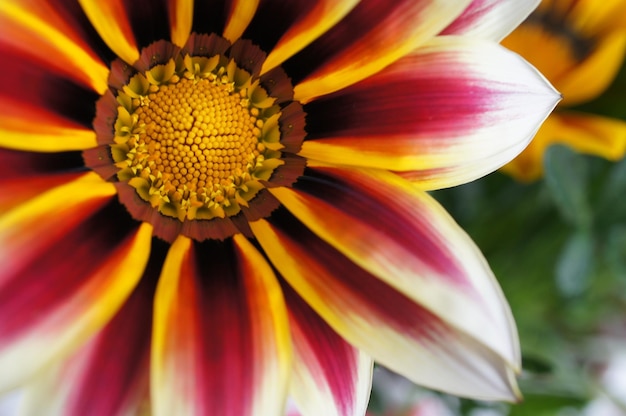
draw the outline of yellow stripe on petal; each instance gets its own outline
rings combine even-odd
[[[11,377],[0,377],[0,390],[13,387],[38,373],[43,369],[67,357],[84,343],[110,320],[125,301],[141,278],[148,260],[151,245],[152,227],[148,224],[144,223],[113,252],[91,276],[85,276],[85,282],[77,292],[68,295],[68,301],[40,319],[35,327],[31,327],[17,339],[0,347],[0,365],[5,373]]]
[[[170,412],[178,405],[173,401],[175,394],[161,394],[163,390],[168,391],[174,388],[172,384],[174,382],[170,376],[174,370],[168,367],[173,361],[166,356],[171,349],[166,345],[168,338],[167,330],[170,324],[173,305],[176,301],[181,273],[181,265],[191,246],[191,239],[180,235],[170,247],[162,271],[155,296],[151,358],[150,385],[153,404],[153,411],[156,416],[160,415],[167,416],[175,413]],[[191,414],[191,408],[187,408],[185,412],[181,412],[178,407],[179,415]],[[191,402],[186,404],[191,407]]]
[[[171,30],[171,39],[173,43],[181,47],[183,47],[187,41],[192,28],[193,18],[194,0],[169,0],[168,2]]]
[[[58,211],[60,207],[70,207],[92,199],[102,198],[115,195],[116,190],[114,185],[103,180],[95,172],[89,172],[75,180],[63,185],[57,187],[17,207],[13,210],[0,217],[0,229],[3,233],[17,224],[22,224],[32,218],[37,218],[53,210]]]
[[[217,246],[195,244],[187,237],[176,238],[169,250],[156,291],[151,364],[151,393],[154,415],[168,415],[218,414],[226,416],[277,415],[282,412],[286,399],[288,378],[291,370],[291,347],[287,313],[281,290],[271,267],[251,243],[240,235]]]
[[[32,55],[47,62],[53,67],[59,66],[60,63],[71,68],[70,72],[75,73],[75,77],[80,78],[101,95],[107,88],[108,68],[92,54],[85,50],[85,46],[78,44],[67,34],[50,24],[44,19],[27,10],[24,5],[5,0],[0,3],[0,23],[3,28],[0,35],[0,41],[8,43],[18,47],[22,52]],[[24,42],[28,40],[33,42],[24,47]]]
[[[254,354],[267,359],[275,359],[277,368],[259,372],[256,382],[254,405],[251,414],[268,415],[280,414],[286,401],[288,384],[291,370],[292,351],[287,312],[282,292],[272,269],[258,250],[243,235],[239,234],[233,237],[235,246],[240,253],[241,266],[244,271],[246,288],[250,296],[248,300],[253,311],[266,312],[262,314],[262,319],[258,319],[253,326],[255,333],[255,348],[263,350]]]
[[[34,125],[43,130],[41,133],[35,133],[19,131],[12,131],[0,126],[0,146],[7,148],[19,150],[41,152],[57,152],[83,150],[95,147],[97,145],[95,133],[91,130],[82,129],[60,128],[56,126],[40,126]],[[4,126],[2,114],[0,115],[0,123]]]
[[[317,97],[339,90],[371,76],[412,51],[444,29],[455,17],[461,13],[470,2],[469,0],[445,1],[428,1],[402,0],[399,5],[389,6],[397,9],[383,20],[379,21],[376,25],[353,45],[340,52],[330,61],[293,88],[295,100],[306,103]]]
[[[379,282],[373,276],[364,274],[350,280],[351,273],[363,272],[346,264],[346,259],[337,260],[337,269],[333,268],[334,260],[319,261],[311,252],[307,243],[313,243],[315,252],[319,253],[319,242],[300,241],[262,219],[251,224],[252,230],[269,258],[289,283],[308,304],[344,339],[369,355],[376,361],[422,385],[460,395],[502,400],[513,400],[519,396],[512,368],[481,342],[480,336],[473,338],[463,331],[447,325],[437,316],[424,311],[420,305],[407,300],[404,295]],[[418,288],[425,293],[430,294],[418,284]],[[377,287],[373,290],[368,286],[373,284]],[[304,407],[309,409],[320,405]]]
[[[348,207],[320,200],[304,192],[286,188],[273,188],[269,191],[296,217],[318,236],[361,267],[413,299],[451,325],[480,338],[514,367],[518,365],[517,334],[506,302],[492,273],[479,250],[441,206],[431,197],[397,175],[384,171],[360,169],[319,168],[321,172],[344,175],[350,181],[342,186],[353,188],[350,194],[355,199],[369,188],[376,194],[375,199],[363,196],[362,217],[344,212]],[[386,226],[381,230],[380,223],[387,224],[392,216],[404,225],[394,224],[394,233]],[[427,262],[440,258],[439,266]],[[480,322],[491,322],[487,331]],[[425,257],[422,250],[427,250],[430,254]],[[449,269],[437,269],[445,264]],[[331,187],[327,192],[335,192]],[[422,289],[416,292],[417,285]]]
[[[109,268],[105,268],[100,272],[102,279],[94,279],[93,284],[88,286],[83,295],[88,298],[92,299],[92,306],[84,313],[76,323],[76,334],[87,331],[91,334],[102,327],[112,317],[135,287],[143,274],[150,253],[152,233],[152,225],[142,222],[130,246],[126,247],[125,255]],[[103,284],[104,280],[108,283]]]
[[[121,59],[130,64],[135,63],[139,58],[139,54],[136,43],[124,5],[122,0],[109,0],[105,1],[95,0],[78,0],[88,18],[103,40]]]
[[[339,416],[344,415],[361,415],[365,414],[371,389],[373,362],[369,356],[350,344],[325,323],[304,300],[295,294],[291,288],[285,285],[284,292],[289,311],[290,325],[295,355],[290,392],[302,414],[311,415]]]
[[[243,33],[248,26],[255,14],[260,0],[233,0],[226,26],[223,33],[223,37],[230,41],[231,43],[237,40]]]
[[[358,4],[360,0],[322,0],[316,2],[316,6],[302,19],[289,28],[269,54],[262,67],[261,73],[264,73],[279,65],[305,47],[314,40],[324,33],[338,22]]]

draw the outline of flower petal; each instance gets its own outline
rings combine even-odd
[[[95,133],[90,129],[76,125],[70,121],[62,118],[39,107],[34,107],[24,102],[16,102],[5,96],[0,96],[0,146],[12,149],[42,152],[59,152],[71,150],[84,150],[97,145]],[[33,123],[33,118],[37,119],[41,122]]]
[[[163,259],[159,256],[152,256],[145,272],[136,288],[109,323],[68,359],[51,370],[38,375],[26,388],[22,415],[27,415],[100,416],[142,414],[149,405],[148,393],[150,345],[153,295]]]
[[[0,148],[0,213],[5,213],[29,199],[45,192],[50,189],[76,179],[84,174],[76,170],[84,165],[78,152],[56,153],[43,153],[23,152]]]
[[[349,344],[328,326],[291,288],[285,285],[283,291],[289,312],[290,326],[294,348],[294,371],[290,391],[303,415],[345,416],[365,414],[371,388],[372,370],[373,362],[368,356]]]
[[[372,77],[331,96],[319,99],[306,106],[310,140],[304,141],[300,155],[329,163],[372,167],[407,172],[424,188],[434,189],[452,186],[471,181],[497,169],[522,151],[560,97],[537,71],[528,65],[518,56],[491,42],[466,40],[459,37],[442,37]],[[355,111],[352,103],[358,103]]]
[[[4,318],[0,323],[0,365],[3,369],[3,376],[0,380],[0,391],[13,387],[23,382],[44,367],[66,356],[105,324],[127,297],[142,274],[150,247],[151,227],[145,224],[135,231],[124,224],[124,229],[109,225],[111,216],[116,214],[117,202],[102,208],[103,198],[110,193],[110,184],[99,185],[91,173],[82,178],[49,191],[0,217],[3,268],[0,272],[0,313]]]
[[[599,156],[611,160],[618,160],[623,157],[626,152],[626,122],[621,120],[589,114],[569,111],[561,111],[555,113],[547,119],[528,148],[512,161],[503,167],[503,170],[520,180],[529,181],[538,179],[543,173],[543,156],[547,148],[553,144],[564,144],[570,146],[579,152]]]
[[[287,59],[305,47],[335,25],[360,2],[357,0],[314,0],[315,5],[306,15],[295,21],[291,27],[287,30],[269,54],[263,65],[261,73],[264,73],[279,65]]]
[[[378,0],[363,0],[349,14],[312,45],[314,49],[325,51],[338,51],[330,57],[326,57],[318,67],[301,82],[295,86],[294,93],[296,100],[305,103],[317,97],[336,91],[370,76],[414,50],[418,45],[429,39],[440,31],[464,10],[469,1],[465,0],[449,1],[423,0],[399,0],[392,3]],[[312,60],[316,57],[305,48],[305,53],[308,59]]]
[[[171,245],[156,292],[151,375],[151,393],[155,415],[217,414],[225,415],[279,414],[284,407],[290,360],[290,348],[287,317],[281,291],[270,267],[256,249],[244,237],[234,237],[234,247],[222,241],[211,241],[202,244],[194,243],[186,237],[180,237]]]
[[[260,220],[251,224],[256,237],[273,264],[304,300],[341,336],[381,364],[419,384],[458,395],[486,399],[513,399],[516,393],[512,370],[500,357],[483,344],[480,337],[476,338],[453,326],[409,297],[408,293],[400,291],[363,269],[309,231],[294,218],[283,215],[270,221]],[[413,292],[421,292],[423,297],[439,297],[415,278]],[[380,258],[386,241],[376,242],[378,235],[374,233],[366,239],[380,244],[376,253],[369,253]],[[454,299],[439,299],[442,308],[454,308]],[[348,228],[336,229],[335,233],[347,233]],[[471,315],[477,308],[463,310]],[[488,321],[482,321],[482,325],[489,326]],[[333,217],[332,211],[323,214]]]
[[[445,35],[462,35],[491,40],[499,42],[528,17],[531,12],[535,9],[541,0],[473,0],[461,15],[440,34]]]
[[[82,150],[96,145],[95,134],[84,123],[91,123],[93,116],[93,109],[83,104],[96,97],[93,92],[86,90],[66,79],[52,75],[38,68],[37,63],[18,54],[14,51],[6,51],[2,54],[11,64],[3,68],[3,75],[0,79],[0,146],[16,149],[49,152],[56,152],[68,150]]]
[[[228,39],[231,43],[237,40],[242,35],[246,28],[253,18],[259,4],[259,0],[231,0],[230,9],[223,35],[224,38]]]
[[[50,175],[16,178],[0,181],[0,213],[6,212],[20,205],[26,201],[43,193],[51,189],[77,179],[82,174],[76,173],[68,173],[64,174]]]
[[[99,93],[103,93],[107,87],[108,69],[92,51],[90,47],[82,40],[80,34],[72,24],[64,20],[54,6],[46,2],[29,2],[5,0],[0,3],[0,45],[4,48],[9,47],[16,50],[21,54],[32,57],[45,65],[48,69],[56,71],[80,83],[93,89]]]
[[[126,10],[125,9],[123,0],[110,0],[106,1],[92,0],[78,0],[81,6],[94,27],[108,46],[119,57],[127,63],[132,64],[139,59],[139,53]]]
[[[525,58],[552,82],[558,90],[563,92],[563,105],[574,105],[593,99],[603,92],[614,79],[622,64],[626,50],[626,28],[617,29],[600,35],[595,33],[587,34],[573,32],[573,36],[563,36],[549,27],[530,20],[504,39],[502,44]],[[567,20],[563,23],[569,27],[575,24],[570,17],[558,17]],[[600,2],[592,6],[600,9]],[[534,47],[541,43],[541,48]],[[543,7],[549,6],[542,3]]]
[[[404,180],[389,172],[360,169],[347,169],[321,166],[310,170],[296,185],[296,189],[279,188],[269,189],[294,215],[315,233],[357,264],[413,299],[452,325],[475,337],[499,354],[513,366],[518,365],[519,359],[517,336],[508,306],[489,267],[476,246],[436,201]]]
[[[187,41],[191,31],[193,21],[194,1],[192,0],[168,0],[167,4],[168,6],[171,30],[171,39],[173,44],[183,47]]]

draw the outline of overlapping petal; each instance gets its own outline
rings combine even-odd
[[[127,63],[132,64],[139,59],[139,53],[126,9],[123,0],[110,0],[106,1],[90,0],[78,0],[81,6],[94,27],[108,46],[119,57]]]
[[[82,150],[96,146],[96,136],[92,130],[78,125],[51,112],[47,109],[24,102],[17,102],[6,96],[0,96],[0,146],[11,149],[45,152],[58,152],[70,150]],[[39,119],[37,123],[33,122],[32,118]]]
[[[93,117],[93,110],[83,104],[81,100],[97,97],[94,93],[79,86],[66,78],[47,73],[38,69],[35,62],[13,51],[6,51],[2,56],[12,63],[3,68],[3,75],[0,80],[0,147],[45,152],[56,152],[68,150],[82,150],[96,145],[95,133],[82,123],[90,122]]]
[[[279,65],[287,59],[305,47],[321,35],[334,26],[359,3],[359,0],[314,0],[314,5],[306,15],[296,20],[293,24],[283,35],[275,46],[273,47],[263,65],[262,74]]]
[[[294,215],[315,233],[357,264],[435,313],[443,320],[471,334],[498,353],[514,367],[518,362],[517,337],[508,307],[488,266],[477,248],[469,238],[434,199],[397,176],[385,171],[317,166],[300,179],[295,189],[279,188],[270,190]]]
[[[392,3],[380,0],[363,0],[343,19],[313,44],[311,49],[320,51],[327,54],[321,62],[314,61],[316,55],[307,48],[304,52],[315,70],[294,87],[294,98],[304,103],[322,95],[334,92],[354,83],[369,77],[410,52],[445,28],[470,2],[466,0],[448,1],[426,0],[399,0]]]
[[[48,2],[29,2],[12,0],[0,1],[0,50],[7,48],[13,49],[19,53],[37,60],[40,65],[44,65],[47,71],[59,73],[95,90],[99,93],[103,93],[106,89],[106,81],[109,71],[81,37],[81,33],[76,29],[76,22],[69,22],[65,16],[61,16],[60,11]],[[4,58],[4,65],[11,65],[11,59]]]
[[[155,415],[187,415],[216,414],[225,415],[280,414],[285,402],[291,352],[290,347],[287,316],[280,288],[270,267],[256,249],[245,238],[238,236],[232,244],[213,241],[199,245],[184,237],[180,237],[173,243],[167,256],[156,294],[151,375],[151,391]]]
[[[36,196],[56,187],[76,179],[84,173],[73,170],[82,163],[82,159],[77,155],[72,153],[58,153],[54,154],[25,152],[16,151],[0,148],[0,215]]]
[[[464,35],[483,39],[487,39],[499,42],[522,22],[526,19],[531,12],[535,9],[541,0],[473,0],[463,13],[452,22],[441,34],[444,35]]]
[[[149,406],[149,362],[153,295],[162,262],[159,254],[152,257],[140,282],[121,308],[106,326],[96,334],[68,359],[39,375],[26,387],[21,414],[25,416],[81,416],[86,415],[101,416],[145,414]]]
[[[429,190],[469,181],[499,167],[521,150],[558,98],[539,74],[496,46],[449,36],[430,41],[438,33],[468,35],[474,38],[499,39],[527,12],[533,1],[456,0],[340,1],[316,0],[302,8],[281,36],[277,29],[263,41],[275,45],[262,71],[281,65],[312,64],[296,72],[295,99],[308,104],[310,138],[299,155],[311,159],[306,173],[292,188],[267,188],[284,205],[274,216],[247,224],[244,211],[237,219],[256,242],[238,234],[226,240],[197,242],[180,235],[166,253],[150,256],[153,226],[135,221],[113,198],[116,188],[93,173],[59,173],[49,176],[27,166],[24,173],[0,181],[0,207],[0,316],[9,318],[0,322],[0,392],[39,375],[27,401],[26,414],[128,414],[151,410],[157,415],[278,415],[283,411],[289,386],[305,415],[358,415],[366,412],[373,358],[416,382],[459,395],[490,399],[516,399],[514,373],[520,368],[517,335],[506,303],[481,253],[432,198],[388,169],[398,170]],[[30,162],[20,151],[79,153],[96,145],[91,126],[94,96],[82,101],[82,94],[104,93],[107,70],[71,23],[51,6],[8,0],[0,4],[1,48],[13,58],[0,97],[0,147],[16,149],[0,153],[12,171],[21,161]],[[214,8],[227,19],[215,26],[216,16],[196,16],[210,6],[197,7],[192,0],[166,0],[148,5],[146,15],[139,15],[142,4],[119,0],[79,0],[80,16],[114,53],[130,65],[137,62],[139,51],[156,33],[181,47],[191,31],[207,27],[232,41],[259,28],[258,9],[265,15],[281,2],[232,0]],[[56,90],[67,91],[71,106],[51,99]],[[168,19],[169,26],[143,29],[143,23]],[[52,74],[40,71],[41,62],[53,69]]]
[[[243,33],[252,19],[257,9],[260,0],[232,0],[230,3],[230,9],[223,35],[227,39],[232,42],[236,41]]]
[[[285,285],[283,289],[289,313],[291,334],[294,347],[293,371],[290,392],[303,416],[345,416],[365,414],[370,393],[373,361],[366,354],[349,344],[320,318],[310,306],[289,287]]]
[[[309,122],[309,139],[303,145],[300,154],[308,158],[336,164],[372,167],[406,172],[424,188],[434,189],[452,186],[476,179],[498,168],[513,158],[526,146],[560,97],[540,74],[516,55],[495,44],[456,37],[443,37],[434,41],[376,75],[335,94],[321,98],[306,106]]]
[[[151,227],[147,224],[135,229],[124,223],[121,229],[113,226],[102,227],[103,222],[111,215],[111,204],[103,206],[114,192],[112,185],[106,183],[90,172],[76,180],[53,189],[13,209],[0,217],[0,244],[3,248],[0,254],[3,267],[0,273],[0,314],[4,317],[0,324],[0,365],[3,369],[3,375],[0,379],[0,391],[10,388],[26,380],[42,368],[65,356],[105,324],[130,293],[141,275],[149,254]]]
[[[282,216],[269,220],[260,220],[252,224],[253,231],[270,259],[285,278],[302,297],[338,334],[385,366],[422,385],[459,395],[493,399],[514,399],[515,393],[512,369],[497,354],[483,344],[481,337],[475,337],[447,322],[412,298],[420,295],[401,290],[388,283],[396,277],[391,275],[384,281],[353,262],[309,231],[295,219]],[[454,300],[429,291],[432,286],[415,275],[411,292],[419,292],[424,296],[436,297],[442,308],[456,309]],[[390,258],[383,258],[391,249],[382,253],[380,247],[375,254],[370,253],[379,263],[395,261]],[[346,227],[335,227],[335,233],[351,233],[353,222]],[[374,233],[366,238],[373,243],[380,236]],[[381,248],[388,241],[379,241]],[[492,324],[483,321],[484,328]],[[471,315],[473,310],[462,311]],[[468,321],[477,318],[466,316]]]
[[[172,43],[173,43],[181,47],[184,46],[191,32],[193,20],[194,0],[168,0],[167,4],[169,13],[168,14],[170,21]]]

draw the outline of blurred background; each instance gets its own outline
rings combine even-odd
[[[623,60],[626,49],[626,1],[553,0],[544,2],[531,17],[502,43],[518,52],[538,68],[565,97],[540,130],[535,140],[519,158],[498,172],[466,185],[433,193],[474,240],[488,260],[510,304],[517,323],[523,353],[523,370],[519,380],[524,402],[513,405],[462,400],[421,389],[382,368],[376,368],[370,411],[372,416],[446,416],[450,415],[491,416],[626,416],[626,158],[626,71]]]

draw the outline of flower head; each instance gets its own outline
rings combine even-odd
[[[4,68],[0,84],[0,259],[0,391],[27,384],[26,410],[68,414],[123,414],[148,411],[158,414],[278,415],[290,394],[305,415],[362,414],[367,404],[373,360],[425,386],[468,397],[514,400],[517,394],[514,376],[520,365],[516,330],[507,304],[486,262],[473,243],[426,191],[470,181],[500,167],[522,150],[560,97],[536,70],[496,43],[531,11],[534,1],[247,1],[170,0],[161,2],[8,0],[0,3],[0,51]]]
[[[626,26],[622,17],[626,11],[626,1],[600,2],[588,0],[578,1],[560,1],[544,0],[533,14],[517,29],[502,41],[505,46],[519,53],[541,71],[563,95],[562,106],[549,117],[539,130],[534,140],[521,155],[505,166],[504,170],[517,178],[524,180],[535,180],[543,174],[542,162],[544,150],[552,144],[565,144],[581,152],[599,156],[616,161],[626,153],[626,121],[582,112],[570,108],[594,99],[604,92],[610,85],[621,67],[626,51]]]

